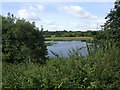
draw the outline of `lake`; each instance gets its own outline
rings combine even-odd
[[[78,41],[47,41],[44,43],[55,43],[53,45],[49,46],[47,46],[48,52],[48,56],[51,57],[55,57],[55,55],[51,52],[53,52],[61,56],[62,57],[68,57],[71,50],[73,54],[73,49],[77,51],[79,48],[80,50],[78,51],[80,52],[82,56],[86,56],[88,53],[86,47],[86,42]],[[82,48],[83,46],[84,48]],[[82,49],[80,49],[81,47]]]

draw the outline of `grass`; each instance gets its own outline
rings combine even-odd
[[[70,41],[68,40],[72,41],[70,40],[82,41],[86,41],[93,40],[93,38],[91,37],[48,37],[44,39],[50,41],[48,40],[52,40],[65,41]]]
[[[120,49],[116,48],[110,48],[110,50],[102,51],[104,50],[98,50],[93,54],[84,58],[84,57],[76,55],[77,54],[72,55],[72,53],[69,58],[63,59],[65,58],[52,58],[47,61],[46,64],[42,65],[33,63],[23,63],[15,64],[17,63],[12,64],[4,62],[3,61],[2,75],[3,75],[2,79],[3,83],[2,82],[3,88],[17,88],[15,89],[22,88],[38,88],[41,90],[46,88],[50,88],[54,90],[54,89],[59,88],[68,88],[72,89],[79,88],[100,88],[104,89],[108,88],[114,88],[115,90],[119,90],[120,88],[120,54]]]
[[[49,43],[45,43],[46,46],[53,46],[51,45],[56,44],[51,42]]]

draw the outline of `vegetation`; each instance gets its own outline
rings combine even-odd
[[[30,63],[23,63],[17,64],[3,63],[3,88],[38,88],[40,89],[49,88],[53,89],[58,88],[69,88],[73,89],[78,88],[103,88],[101,89],[110,88],[117,89],[119,90],[120,88],[120,64],[119,66],[120,60],[120,49],[116,48],[111,48],[109,51],[108,49],[105,53],[103,50],[99,50],[95,53],[92,55],[85,58],[81,57],[83,56],[79,56],[72,54],[71,54],[69,58],[66,59],[62,58],[53,58],[47,61],[45,65],[36,64]]]
[[[104,18],[108,20],[106,22],[103,26],[103,30],[99,32],[97,36],[94,38],[96,38],[96,42],[99,43],[100,46],[104,48],[107,48],[112,46],[112,44],[114,44],[118,47],[120,47],[120,0],[119,2],[115,2],[114,8],[112,9],[111,10],[109,14]]]
[[[45,38],[45,40],[54,40],[65,41],[68,40],[66,41],[72,40],[76,40],[81,41],[85,40],[84,41],[94,40],[93,39],[92,37],[47,37],[49,38]]]
[[[120,0],[119,2],[115,2],[115,6],[113,10],[111,10],[111,11],[106,18],[108,19],[104,26],[102,31],[98,32],[94,39],[94,43],[96,43],[98,47],[94,50],[87,56],[86,57],[80,56],[79,57],[79,52],[74,50],[74,51],[70,53],[68,58],[62,58],[60,57],[48,59],[45,64],[36,63],[32,62],[34,61],[28,62],[29,56],[31,60],[35,59],[35,61],[38,60],[44,60],[46,53],[46,49],[44,45],[44,39],[42,31],[37,30],[37,29],[34,25],[29,23],[24,20],[19,20],[18,18],[16,22],[17,23],[13,22],[13,16],[3,17],[3,50],[3,70],[2,75],[3,73],[2,82],[3,88],[12,88],[16,89],[21,88],[31,88],[46,89],[44,88],[55,89],[59,88],[61,89],[65,88],[74,89],[82,88],[87,89],[112,89],[119,90],[120,88],[120,49],[119,45],[120,41]],[[20,62],[17,61],[22,61]]]
[[[92,37],[96,36],[98,31],[65,31],[67,30],[61,31],[47,31],[49,30],[45,31],[44,30],[43,35],[46,37]]]
[[[10,63],[19,62],[29,61],[31,62],[44,63],[46,58],[47,53],[46,46],[44,44],[44,38],[42,34],[42,30],[40,31],[35,27],[35,23],[33,21],[32,25],[30,22],[26,21],[23,19],[18,19],[13,16],[13,14],[8,13],[8,16],[7,17],[3,17],[2,15],[2,25],[3,23],[2,28],[2,53],[3,53],[2,55],[3,61],[10,62]]]
[[[45,45],[48,46],[52,46],[52,45],[57,43],[52,42],[46,42]]]

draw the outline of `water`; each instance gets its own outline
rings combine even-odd
[[[64,57],[68,57],[69,55],[68,56],[69,52],[70,51],[74,51],[72,49],[76,50],[80,48],[82,48],[81,51],[80,49],[80,54],[81,52],[82,56],[86,56],[88,53],[86,47],[85,49],[86,45],[86,42],[78,41],[46,41],[47,44],[47,42],[51,43],[49,42],[54,43],[56,43],[51,46],[47,46],[48,52],[48,56],[51,57],[55,57],[55,55],[51,52],[53,52],[60,55],[60,56]],[[81,47],[85,47],[83,48]]]

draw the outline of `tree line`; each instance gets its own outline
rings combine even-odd
[[[87,31],[66,31],[68,30],[60,31],[47,31],[49,30],[45,31],[44,30],[43,35],[46,37],[92,37],[96,36],[99,31],[89,31],[91,30]]]

